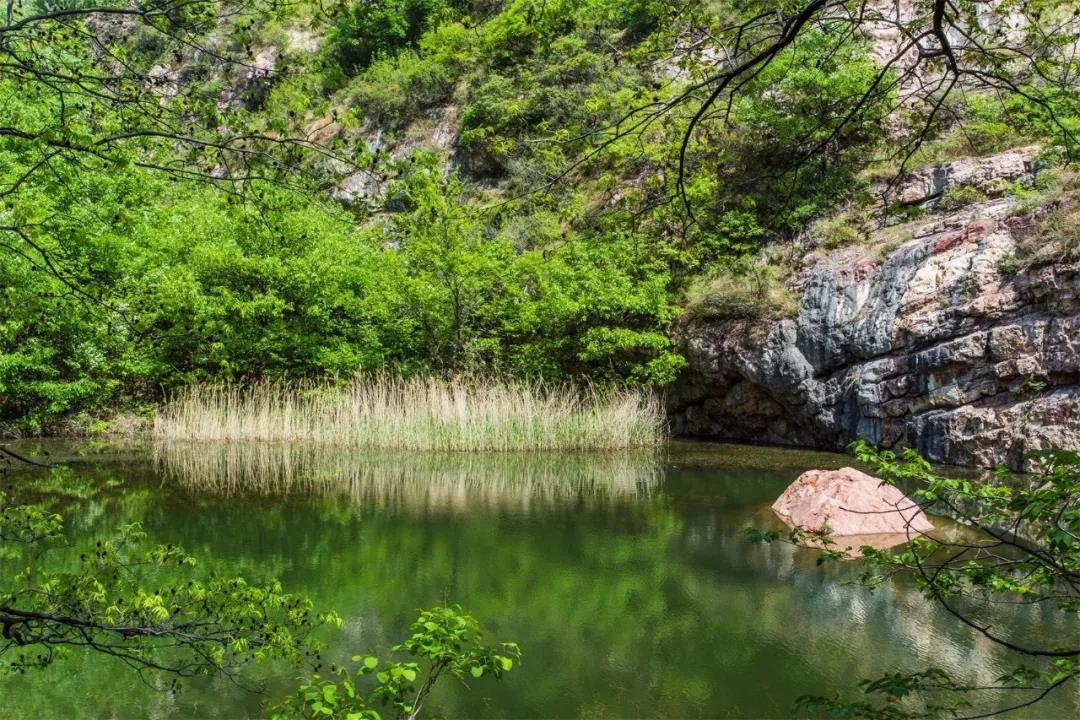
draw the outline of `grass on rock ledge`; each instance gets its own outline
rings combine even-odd
[[[632,389],[578,389],[567,386],[548,387],[533,383],[475,379],[400,378],[382,375],[358,377],[345,385],[266,382],[244,387],[231,384],[190,386],[171,399],[157,415],[154,426],[155,438],[166,441],[240,441],[309,442],[358,448],[447,451],[604,450],[655,446],[663,440],[664,415],[659,400],[650,392]]]

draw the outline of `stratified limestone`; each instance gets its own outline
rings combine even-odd
[[[1023,469],[1025,452],[1053,447],[1080,449],[1080,263],[1054,263],[1010,273],[1020,236],[1031,231],[1031,217],[1010,217],[1014,203],[1005,197],[950,215],[933,218],[912,230],[911,239],[883,254],[875,246],[846,248],[808,263],[795,282],[803,297],[797,318],[771,321],[686,318],[677,329],[678,342],[690,365],[669,399],[674,431],[686,435],[841,449],[856,437],[892,447],[914,447],[932,461],[988,467],[1000,464]],[[1011,178],[1025,162],[1012,150],[999,157],[959,163],[967,178],[989,183],[994,166]]]

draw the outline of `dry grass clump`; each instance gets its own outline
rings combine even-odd
[[[265,382],[250,386],[228,384],[191,386],[177,394],[155,417],[154,436],[161,440],[307,442],[357,448],[450,451],[590,450],[656,446],[662,439],[664,416],[658,399],[651,393],[630,389],[601,390],[548,387],[533,383],[468,379],[400,378],[387,375],[361,376],[342,386],[328,384],[306,385],[282,382]]]
[[[1059,202],[1041,214],[1037,213],[1030,227],[1024,230],[1022,238],[1017,248],[1016,258],[1020,269],[1026,269],[1054,263],[1065,263],[1080,260],[1080,194],[1074,193],[1065,197]]]
[[[796,316],[798,309],[798,297],[784,283],[774,267],[756,264],[740,272],[725,270],[713,276],[696,280],[687,291],[687,310],[693,317],[719,319],[776,319]]]

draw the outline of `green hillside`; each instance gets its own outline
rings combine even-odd
[[[247,1],[173,5],[138,16],[57,17],[5,35],[5,56],[23,67],[0,78],[0,125],[22,131],[0,135],[0,181],[5,191],[0,279],[0,423],[14,433],[91,426],[114,410],[137,407],[196,380],[349,377],[358,371],[479,372],[552,381],[628,382],[664,387],[684,365],[667,332],[690,296],[730,292],[741,314],[776,314],[791,306],[780,282],[794,261],[817,242],[807,228],[840,209],[855,217],[887,216],[869,182],[949,155],[980,154],[1038,140],[1055,163],[1077,127],[1074,92],[952,92],[929,124],[873,52],[871,37],[844,24],[811,24],[717,105],[703,105],[734,27],[758,17],[756,2],[401,0],[325,4]],[[762,44],[771,30],[750,28],[743,41]],[[23,16],[65,8],[38,1]]]

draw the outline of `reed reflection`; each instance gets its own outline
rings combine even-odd
[[[612,453],[455,453],[387,452],[328,448],[309,444],[266,443],[171,443],[155,445],[155,467],[165,477],[188,489],[219,496],[244,495],[292,496],[347,495],[358,509],[389,510],[422,514],[435,513],[461,514],[482,509],[525,513],[571,505],[597,506],[635,502],[656,492],[661,482],[661,464],[657,452],[648,450]]]

